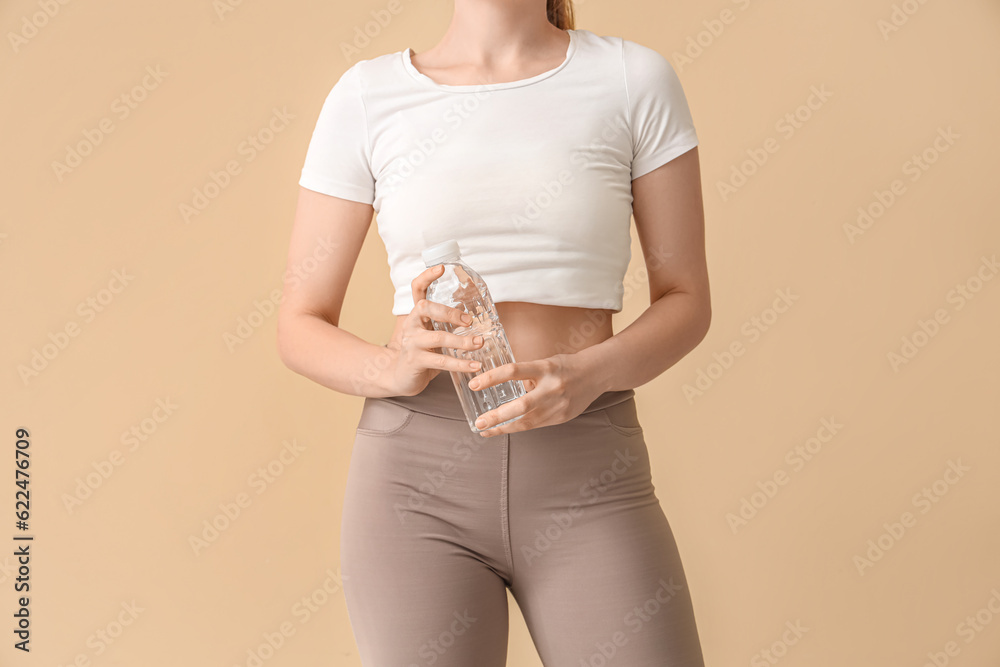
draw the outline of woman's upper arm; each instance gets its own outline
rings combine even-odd
[[[698,146],[632,181],[633,211],[638,235],[647,267],[651,303],[669,292],[679,291],[690,293],[703,301],[710,315],[709,288],[705,244],[704,215]]]
[[[360,67],[362,60],[343,73],[327,95],[319,112],[306,153],[299,181],[299,194],[290,241],[279,316],[279,338],[283,322],[302,314],[315,315],[337,326],[350,277],[374,214],[375,182],[370,163],[371,155],[365,99],[365,84]]]
[[[279,311],[279,322],[287,317],[305,314],[318,316],[334,325],[338,324],[348,284],[374,214],[373,205],[325,194],[300,186],[298,199],[288,251],[282,298]]]
[[[624,39],[623,52],[627,97],[633,148],[632,173],[633,213],[648,272],[651,303],[672,291],[692,294],[705,314],[706,321],[710,319],[709,287],[705,254],[704,219],[697,133],[686,95],[675,70],[668,60],[654,49]]]

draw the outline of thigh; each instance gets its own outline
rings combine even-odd
[[[672,530],[655,494],[643,432],[635,416],[633,401],[601,411],[585,414],[564,424],[513,435],[511,454],[511,531],[514,562],[512,590],[544,663],[553,667],[603,665],[703,667],[703,659],[688,585]]]
[[[343,574],[343,586],[351,627],[364,667],[466,667],[470,665],[505,667],[508,639],[508,612],[506,586],[492,570],[472,557],[444,550],[424,549],[416,552],[395,551],[371,555],[362,563],[354,563]]]
[[[343,587],[352,629],[364,667],[464,667],[471,664],[498,667],[505,665],[508,637],[508,607],[505,581],[474,550],[476,511],[469,506],[459,507],[448,499],[477,473],[470,456],[464,469],[457,464],[445,465],[447,454],[454,452],[450,438],[461,436],[461,431],[432,417],[383,401],[369,401],[363,411],[354,443],[345,494],[340,546]],[[455,422],[468,433],[468,424]]]

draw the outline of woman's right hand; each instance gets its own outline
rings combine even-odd
[[[459,335],[443,331],[435,331],[430,321],[449,322],[458,327],[470,326],[472,320],[463,310],[426,300],[426,291],[430,284],[442,274],[444,266],[439,264],[420,273],[411,283],[412,296],[415,306],[402,323],[394,369],[394,382],[399,395],[412,396],[420,393],[441,370],[474,373],[481,370],[477,362],[456,358],[438,350],[443,347],[472,350],[482,347],[482,336]],[[477,344],[475,338],[481,340]]]

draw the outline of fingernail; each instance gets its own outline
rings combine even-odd
[[[472,322],[472,317],[468,313],[464,313],[461,318],[464,323],[468,324]]]
[[[477,369],[481,367],[481,362],[476,361],[472,361],[470,364],[473,368]]]
[[[475,336],[474,339],[474,344],[479,345],[483,343],[483,337],[481,336]]]

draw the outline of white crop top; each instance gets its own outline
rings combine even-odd
[[[622,311],[623,280],[631,258],[632,181],[699,145],[686,98],[674,69],[660,53],[630,40],[569,29],[570,42],[565,60],[554,69],[519,81],[492,84],[448,85],[435,82],[412,66],[409,49],[357,62],[342,75],[323,102],[308,148],[298,184],[313,191],[373,205],[395,288],[392,314],[408,314],[413,307],[411,281],[425,269],[420,251],[444,240],[457,239],[463,260],[483,277],[495,302],[517,301]]]

